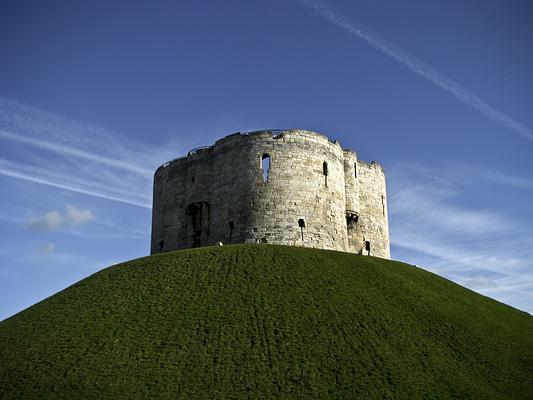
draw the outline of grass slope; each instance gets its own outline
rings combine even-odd
[[[427,398],[524,399],[533,397],[533,318],[527,314],[477,294],[433,274],[402,263],[338,252],[265,245],[239,245],[178,251],[134,260],[102,270],[57,294],[0,323],[0,399],[29,398],[77,399],[86,398],[138,399],[143,398],[395,398]]]

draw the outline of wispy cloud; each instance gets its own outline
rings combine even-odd
[[[411,54],[402,48],[361,23],[352,19],[329,3],[322,0],[298,0],[299,3],[315,11],[318,15],[364,41],[377,50],[382,52],[421,77],[431,82],[495,122],[519,134],[526,139],[533,140],[533,130],[526,126],[516,121],[506,114],[496,109],[449,77],[427,64],[415,55]]]
[[[94,215],[88,210],[79,208],[72,206],[68,206],[65,212],[54,210],[47,212],[43,215],[38,217],[33,217],[27,220],[26,224],[30,229],[52,231],[66,225],[71,225],[78,226],[89,222],[94,219]]]
[[[117,132],[113,132],[97,126],[66,118],[19,102],[10,98],[0,97],[0,138],[16,141],[68,156],[81,158],[92,161],[150,176],[153,171],[153,165],[166,160],[157,158],[158,156],[171,157],[170,150],[164,147],[160,148],[144,143],[137,142]]]
[[[124,184],[117,186],[105,186],[96,179],[92,180],[85,180],[77,176],[63,177],[57,172],[44,169],[37,168],[27,165],[0,159],[0,174],[19,179],[87,195],[150,209],[151,207],[151,201],[149,197],[149,191],[137,185],[129,188],[132,192],[128,193],[119,189]],[[138,195],[133,194],[137,191]]]
[[[492,288],[498,287],[497,286],[494,281],[489,278],[485,276],[476,276],[476,277],[468,279],[463,282],[463,285],[474,290],[478,290]]]
[[[24,296],[33,300],[4,311],[2,316],[7,316],[105,266],[120,260],[144,255],[148,248],[150,232],[149,223],[152,194],[152,176],[158,165],[183,154],[186,150],[205,143],[211,136],[203,133],[226,127],[208,126],[204,131],[195,126],[190,130],[197,134],[184,135],[183,131],[165,134],[169,139],[160,145],[140,142],[116,132],[67,118],[0,96],[0,188],[5,194],[0,209],[0,224],[5,234],[5,245],[0,248],[2,293],[24,292]],[[54,242],[43,243],[43,237],[52,238]],[[42,285],[40,281],[45,275],[47,285]],[[80,246],[79,238],[83,238],[84,245]],[[77,206],[64,207],[68,204]]]
[[[66,145],[64,145],[48,141],[37,139],[19,134],[15,134],[4,130],[0,130],[0,138],[30,145],[58,153],[104,164],[114,167],[128,170],[151,177],[152,172],[151,170],[124,160],[119,160],[95,154]]]
[[[492,184],[521,189],[533,189],[533,179],[523,176],[517,174],[524,171],[515,171],[511,174],[500,171],[496,171],[486,166],[479,166],[462,163],[454,163],[444,166],[447,168],[459,179],[473,181],[483,181]]]
[[[451,234],[470,235],[483,235],[507,232],[514,228],[512,222],[499,213],[491,210],[472,210],[450,204],[447,200],[453,198],[454,194],[443,196],[431,185],[425,186],[413,184],[400,190],[393,192],[390,198],[395,207],[391,210],[391,218],[409,214],[413,223],[425,225],[430,224],[437,226]]]
[[[533,229],[509,209],[501,209],[486,201],[481,209],[478,203],[469,199],[484,181],[473,178],[482,170],[486,176],[485,180],[491,183],[491,190],[505,194],[510,187],[516,187],[516,180],[504,178],[507,174],[481,167],[449,164],[444,167],[435,168],[414,164],[398,164],[389,169],[389,201],[391,241],[394,257],[417,264],[479,292],[524,309],[533,313],[533,303],[516,303],[514,288],[526,287],[533,290]],[[520,180],[519,189],[528,193],[531,189]],[[496,176],[499,183],[495,183],[491,176]]]
[[[40,252],[41,255],[48,255],[52,253],[55,249],[55,247],[56,247],[54,243],[48,243],[41,247]]]
[[[163,162],[178,155],[183,145],[176,143],[158,147],[134,141],[118,133],[46,112],[8,98],[0,97],[0,142],[4,142],[0,164],[0,175],[54,187],[74,192],[146,208],[151,208],[151,181],[155,168]]]

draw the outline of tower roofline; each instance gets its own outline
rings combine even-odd
[[[183,159],[185,159],[192,155],[205,152],[208,152],[219,146],[235,140],[239,140],[247,137],[267,135],[282,139],[286,135],[294,135],[315,137],[326,142],[328,142],[334,145],[338,145],[343,151],[356,154],[353,150],[342,148],[341,144],[336,140],[332,140],[327,136],[318,132],[310,130],[293,128],[289,128],[287,129],[267,129],[244,131],[240,131],[227,135],[216,141],[213,145],[196,147],[188,151],[186,155],[175,158],[165,162],[158,167],[156,171],[162,168],[165,168],[177,161]]]

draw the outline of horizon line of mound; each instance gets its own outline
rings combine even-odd
[[[333,251],[266,245],[234,245],[183,250],[133,260],[105,269],[0,323],[0,398],[177,398],[273,397],[386,398],[457,397],[507,399],[532,398],[533,388],[533,318],[527,314],[485,297],[428,272],[403,263]]]

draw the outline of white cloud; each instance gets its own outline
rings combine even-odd
[[[55,250],[55,246],[56,247],[54,243],[48,243],[41,247],[40,252],[41,255],[47,255],[51,253]]]
[[[58,229],[61,227],[71,225],[81,225],[92,221],[94,217],[90,211],[86,209],[80,209],[72,206],[68,206],[64,214],[57,210],[46,212],[43,216],[30,218],[26,224],[30,229],[45,231],[53,231]]]
[[[63,224],[64,220],[62,215],[59,211],[53,210],[55,211],[50,211],[44,214],[43,216],[35,218],[30,218],[27,222],[27,226],[32,229],[41,230],[51,231],[56,229]]]
[[[491,279],[485,276],[478,276],[473,278],[465,280],[462,284],[467,287],[474,290],[477,290],[489,288],[493,288],[497,287],[496,283]]]
[[[92,214],[89,210],[85,209],[79,209],[71,206],[67,206],[67,211],[65,216],[65,220],[75,225],[79,225],[90,221],[94,218]]]

